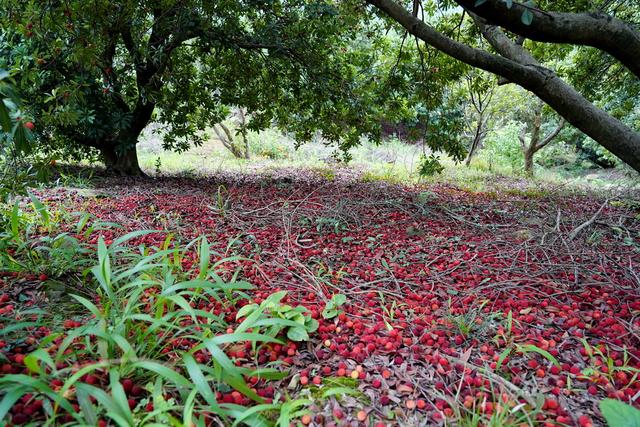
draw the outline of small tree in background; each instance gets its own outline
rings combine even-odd
[[[532,111],[526,116],[526,124],[519,135],[519,139],[524,158],[524,173],[529,176],[534,176],[534,155],[554,140],[565,126],[565,120],[561,117],[556,127],[543,137],[542,131],[544,116],[543,110],[545,105],[543,101],[537,100],[534,105]]]
[[[250,159],[249,143],[247,137],[247,120],[246,113],[243,108],[235,108],[231,117],[234,122],[234,130],[229,129],[229,127],[222,122],[214,125],[213,129],[219,141],[237,158]],[[242,141],[237,140],[241,137]]]
[[[477,71],[472,71],[466,75],[466,88],[468,99],[470,113],[467,119],[467,128],[471,130],[470,135],[471,142],[464,162],[467,167],[470,166],[471,161],[477,150],[481,148],[484,139],[489,130],[489,123],[494,112],[489,108],[494,94],[495,86],[493,81]]]

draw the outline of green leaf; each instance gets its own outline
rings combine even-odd
[[[501,353],[497,361],[496,366],[496,370],[501,369],[499,368],[503,365],[502,364],[506,358],[510,353],[512,348],[508,347]]]
[[[135,425],[132,412],[129,406],[128,399],[125,392],[123,387],[120,381],[120,376],[116,370],[110,370],[109,375],[111,391],[111,395],[115,404],[119,408],[118,413],[122,418],[127,420],[130,425]]]
[[[0,402],[0,420],[5,420],[5,417],[9,412],[15,403],[27,392],[28,388],[19,386],[11,389],[5,394]]]
[[[481,5],[487,1],[488,0],[476,0],[475,5],[474,3],[474,7],[477,7]]]
[[[209,270],[210,260],[211,255],[210,254],[210,247],[206,237],[203,236],[202,239],[199,254],[200,259],[199,262],[199,272],[198,279],[205,279],[207,275]]]
[[[199,393],[205,400],[210,407],[216,408],[219,406],[216,399],[215,395],[202,371],[194,359],[190,354],[187,353],[183,355],[183,361],[191,379],[196,387]]]
[[[92,404],[90,399],[90,395],[87,390],[82,388],[83,387],[78,387],[76,390],[77,399],[83,415],[88,425],[97,425],[97,417],[94,405]]]
[[[277,306],[280,302],[286,295],[288,291],[280,291],[272,294],[267,297],[263,303],[266,306]]]
[[[91,396],[96,399],[96,401],[106,409],[106,415],[116,422],[120,427],[129,427],[133,425],[133,419],[128,416],[132,413],[123,413],[122,409],[118,403],[102,389],[83,383],[77,383],[77,390]]]
[[[513,0],[503,0],[506,4],[509,9],[513,6]]]
[[[9,111],[4,102],[4,100],[0,99],[0,126],[2,131],[8,134],[11,130],[12,126],[11,120],[9,115]]]
[[[523,11],[521,18],[522,23],[527,26],[531,24],[533,20],[533,13],[529,10],[527,9]]]
[[[350,395],[357,396],[363,394],[359,390],[347,387],[332,387],[327,389],[322,392],[322,397],[327,398],[331,396]]]
[[[203,345],[210,353],[213,361],[219,365],[223,374],[223,380],[229,385],[253,400],[260,403],[265,401],[253,391],[246,383],[242,377],[241,371],[215,343],[213,340],[205,340],[202,344],[194,348],[193,351],[197,351]]]
[[[283,344],[283,341],[277,339],[263,334],[253,333],[232,333],[228,334],[220,335],[210,339],[214,343],[217,345],[232,343],[236,343],[244,341],[259,342],[263,342],[276,343]]]
[[[43,349],[38,349],[28,355],[24,359],[24,363],[30,371],[41,375],[41,370],[38,362],[42,361],[47,365],[53,370],[55,370],[55,364],[48,353]]]
[[[244,306],[239,309],[236,315],[236,320],[245,317],[258,308],[258,304],[249,304]]]
[[[319,326],[319,322],[311,317],[307,317],[305,323],[305,327],[307,331],[307,332],[311,333],[316,331],[317,330]]]
[[[322,312],[322,317],[326,319],[331,319],[337,316],[339,311],[334,308],[331,308],[327,306]]]
[[[525,353],[530,352],[535,352],[541,355],[546,359],[558,367],[561,367],[557,359],[547,351],[534,345],[528,344],[526,345],[517,345],[518,351]]]
[[[187,388],[192,386],[192,383],[186,378],[182,375],[165,365],[154,361],[145,360],[132,363],[131,367],[138,367],[145,370],[153,372],[159,375],[169,381],[173,383],[177,386]]]
[[[310,338],[305,328],[301,327],[293,327],[288,329],[287,333],[287,337],[292,340],[295,341],[306,341]]]
[[[331,299],[335,305],[336,306],[338,307],[346,303],[347,299],[346,295],[342,294],[335,294]]]
[[[21,323],[17,323],[4,326],[3,327],[0,331],[0,336],[7,335],[13,332],[23,329],[40,326],[41,324],[37,322],[19,322]]]
[[[280,406],[277,404],[260,404],[247,409],[237,416],[234,423],[233,423],[232,427],[236,426],[243,422],[250,425],[256,425],[256,416],[258,416],[260,412],[271,411],[277,410]],[[261,424],[266,426],[268,424]]]
[[[600,409],[609,427],[640,427],[640,410],[620,401],[612,399],[605,399],[599,403]]]
[[[29,193],[30,198],[34,207],[40,216],[45,226],[49,228],[50,222],[50,215],[45,205],[33,194]]]

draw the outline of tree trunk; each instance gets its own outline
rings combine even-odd
[[[101,149],[102,154],[107,171],[107,172],[123,176],[145,176],[139,165],[138,161],[136,145],[133,144],[125,149],[119,149],[115,147],[106,147]]]
[[[140,135],[151,119],[153,111],[155,107],[155,103],[139,103],[132,113],[133,118],[130,125],[127,129],[123,129],[114,139],[107,144],[100,145],[107,172],[123,176],[146,176],[139,166],[136,146]]]
[[[524,171],[527,176],[532,177],[534,176],[534,160],[533,162],[535,151],[531,149],[531,145],[525,149],[523,153],[524,155]]]
[[[482,143],[484,136],[484,129],[485,125],[484,118],[480,113],[474,136],[472,143],[467,156],[464,162],[465,166],[469,167],[472,159],[475,153],[480,147]]]
[[[481,138],[477,131],[476,132],[470,148],[468,152],[467,156],[464,161],[465,166],[469,168],[472,159],[478,147],[479,147],[480,139]]]
[[[601,11],[594,11],[590,13],[571,13],[540,10],[524,2],[508,2],[504,0],[488,0],[484,1],[470,0],[454,0],[457,4],[466,10],[487,20],[492,24],[497,25],[517,35],[533,40],[542,42],[581,45],[594,47],[611,55],[623,64],[640,79],[640,34],[634,26]],[[531,22],[526,22],[522,19],[523,13],[529,13],[532,18]]]

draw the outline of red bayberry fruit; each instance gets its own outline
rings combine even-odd
[[[121,381],[122,386],[124,390],[127,394],[132,391],[133,385],[133,381],[130,379],[126,378]]]
[[[344,416],[344,412],[339,408],[335,408],[332,412],[334,417],[338,419],[342,419]]]

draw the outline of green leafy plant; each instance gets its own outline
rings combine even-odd
[[[0,212],[0,266],[14,271],[23,270],[31,272],[35,271],[56,277],[62,276],[71,272],[78,273],[89,267],[95,260],[87,244],[82,243],[68,232],[62,232],[59,226],[60,216],[66,214],[60,211],[51,212],[48,207],[33,195],[30,195],[31,202],[29,210],[20,207],[18,202]],[[107,223],[100,223],[88,224],[92,216],[88,215],[80,218],[76,226],[76,232],[80,234],[86,228],[85,237],[92,232],[106,227]]]
[[[420,161],[417,171],[420,177],[426,177],[431,176],[442,173],[445,168],[440,162],[438,157],[432,154],[430,156],[422,155]]]
[[[616,378],[619,373],[624,373],[621,375],[632,375],[629,384],[633,384],[640,375],[640,369],[634,367],[630,365],[631,358],[625,347],[622,353],[622,363],[620,364],[609,354],[609,350],[604,351],[597,347],[590,345],[586,339],[582,338],[580,340],[586,351],[590,361],[590,366],[583,369],[582,374],[585,378],[596,377],[603,377],[607,379],[611,385],[616,385]]]
[[[640,410],[630,405],[620,401],[612,399],[605,399],[600,402],[599,406],[603,416],[605,419],[609,427],[640,427]]]
[[[302,306],[294,307],[281,302],[288,293],[285,291],[279,291],[271,295],[259,304],[250,304],[243,307],[238,311],[236,319],[245,318],[245,320],[238,326],[237,331],[243,332],[249,329],[260,327],[266,327],[265,334],[272,337],[278,336],[280,332],[285,331],[288,338],[294,341],[303,341],[309,339],[309,333],[315,332],[319,326],[317,321],[310,316],[308,309]],[[273,321],[274,318],[279,321]]]
[[[507,357],[513,352],[524,354],[533,353],[541,354],[540,355],[551,363],[560,368],[560,364],[556,358],[547,351],[537,346],[530,344],[526,344],[522,345],[516,344],[512,347],[507,347],[499,356],[496,365],[496,369],[499,369],[502,365]]]
[[[223,265],[237,261],[239,257],[224,258],[212,263],[210,246],[205,237],[196,239],[185,245],[174,245],[171,236],[167,237],[160,248],[131,245],[133,241],[155,231],[140,230],[118,237],[108,246],[100,236],[95,251],[94,264],[84,286],[93,288],[93,295],[73,295],[76,324],[65,332],[53,333],[42,340],[38,348],[23,359],[30,374],[9,374],[0,378],[0,419],[4,418],[14,403],[26,397],[44,401],[47,424],[72,423],[82,425],[96,425],[99,420],[110,419],[113,423],[123,426],[155,424],[205,425],[205,413],[226,425],[244,424],[257,426],[284,425],[305,413],[308,402],[300,399],[267,403],[246,382],[251,376],[266,380],[283,378],[286,373],[273,368],[251,368],[236,364],[227,354],[228,347],[240,344],[283,344],[276,336],[279,330],[287,329],[294,338],[304,338],[297,329],[302,323],[305,336],[317,327],[317,322],[304,315],[305,307],[294,308],[280,304],[284,294],[276,294],[252,316],[233,330],[225,318],[224,312],[249,299],[250,284],[236,279],[236,275],[224,281],[219,272]],[[15,323],[0,334],[4,338],[11,338],[54,321],[49,313],[41,313],[35,321]],[[143,398],[133,406],[123,387],[124,381],[139,383]],[[249,402],[243,405],[219,402],[219,392],[238,391]],[[76,229],[86,230],[89,219],[82,215]],[[219,315],[202,307],[214,303],[219,309]]]
[[[488,328],[490,320],[494,318],[497,314],[492,314],[488,316],[483,313],[483,309],[488,302],[486,300],[474,305],[462,314],[452,314],[453,311],[451,298],[448,299],[448,312],[447,319],[460,334],[466,337],[474,333],[480,333],[484,331]]]
[[[327,319],[331,319],[337,317],[341,313],[340,307],[345,304],[347,299],[345,295],[341,294],[334,294],[330,300],[326,303],[325,307],[322,312],[323,318]]]
[[[231,206],[230,197],[227,188],[223,185],[219,185],[216,191],[215,200],[215,204],[212,208],[219,213],[224,216],[228,210]]]

